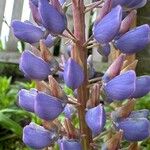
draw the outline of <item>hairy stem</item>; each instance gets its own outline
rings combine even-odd
[[[81,105],[82,106],[78,107],[78,112],[80,127],[80,132],[82,141],[83,149],[86,150],[92,150],[92,148],[90,145],[90,144],[92,141],[92,136],[90,131],[86,124],[85,119],[85,113],[86,103],[88,99],[88,89],[86,88],[88,84],[87,71],[87,51],[85,47],[82,45],[86,42],[85,35],[85,26],[84,9],[85,9],[84,4],[84,0],[72,0],[73,19],[74,21],[74,34],[78,42],[74,44],[73,50],[71,56],[72,54],[73,59],[75,60],[83,67],[85,76],[83,84],[79,87],[77,91],[78,93],[78,98],[77,96],[78,101]]]

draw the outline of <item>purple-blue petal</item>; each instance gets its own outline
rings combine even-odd
[[[48,48],[49,46],[49,48],[53,46],[54,44],[54,42],[56,38],[49,34],[46,39],[43,39],[43,41]]]
[[[31,148],[36,149],[41,149],[46,147],[53,143],[55,138],[56,138],[56,137],[55,133],[51,132],[52,131],[47,130],[43,127],[31,122],[30,124],[25,126],[23,130],[23,142]]]
[[[24,89],[21,89],[18,94],[19,98],[19,105],[26,110],[32,112],[34,112],[34,104],[37,93],[37,90],[35,89],[28,90]]]
[[[149,114],[150,116],[150,111],[147,109],[141,109],[143,110],[132,111],[128,117],[131,118],[147,118],[148,119]]]
[[[58,117],[63,110],[64,110],[65,104],[59,99],[50,95],[44,94],[46,93],[39,92],[36,97],[34,108],[35,113],[41,118],[45,120],[53,120]]]
[[[125,140],[130,141],[141,141],[149,137],[150,133],[150,124],[149,120],[148,120],[145,118],[138,118],[134,119],[132,118],[128,118],[124,120],[119,122],[117,126],[117,128],[123,130],[123,136]]]
[[[123,74],[117,76],[104,85],[104,91],[106,95],[109,98],[107,99],[119,100],[123,100],[129,98],[134,91],[135,90],[135,86],[136,76],[134,71],[130,70],[131,71],[128,71]]]
[[[112,11],[102,18],[103,19],[99,21],[99,22],[94,25],[94,27],[93,31],[94,37],[98,42],[102,44],[110,42],[115,36],[118,32],[121,24],[122,16],[122,10],[121,6],[116,6],[118,7],[115,7]]]
[[[63,112],[64,112],[66,118],[71,119],[76,110],[76,108],[71,104],[67,104],[65,107]]]
[[[64,72],[63,74],[65,83],[68,87],[73,89],[73,90],[77,88],[83,83],[84,79],[84,73],[82,67],[74,60],[75,59],[69,58],[65,64],[64,68]]]
[[[115,45],[120,51],[124,53],[131,54],[138,52],[144,49],[150,42],[150,27],[146,24],[144,25],[142,25],[133,29],[129,31],[123,35],[117,40],[115,41]]]
[[[38,27],[37,27],[30,23],[18,21],[16,20],[14,20],[11,25],[11,26],[13,30],[14,35],[20,40],[24,41],[31,44],[38,42],[40,39],[44,37],[44,32]]]
[[[139,98],[144,96],[150,92],[150,76],[145,75],[145,76],[138,77],[136,81],[136,87],[134,93],[129,97],[132,98]]]
[[[39,0],[39,11],[42,19],[42,23],[44,27],[48,30],[49,30],[50,33],[55,34],[62,34],[62,33],[66,28],[67,23],[65,15],[58,11],[53,5],[49,4],[48,0]]]
[[[79,140],[71,139],[60,139],[58,142],[60,150],[82,150],[82,146]]]
[[[131,9],[135,8],[134,9],[143,7],[147,2],[147,0],[113,0],[112,3],[113,8],[114,7],[118,5],[122,5],[120,6],[127,8],[133,8]]]
[[[19,67],[20,69],[25,75],[26,76],[31,79],[39,80],[43,80],[47,78],[51,73],[50,67],[49,64],[39,57],[35,55],[31,52],[29,50],[25,50],[22,54],[20,60]]]
[[[99,134],[103,131],[106,121],[106,116],[104,108],[100,103],[99,105],[95,107],[88,110],[85,115],[85,120],[88,126],[92,131],[93,135],[95,136]]]
[[[42,22],[41,17],[39,13],[38,6],[38,0],[29,0],[29,4],[32,14],[32,16],[35,22],[39,25],[41,25]]]
[[[111,50],[110,45],[109,43],[105,43],[107,44],[103,44],[101,45],[102,49],[102,54],[107,57],[109,56],[107,55],[109,55]]]

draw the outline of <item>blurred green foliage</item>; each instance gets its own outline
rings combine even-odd
[[[36,84],[32,82],[30,83],[14,82],[16,83],[12,84],[12,78],[2,77],[0,77],[0,150],[25,150],[27,149],[22,142],[21,138],[22,136],[22,132],[23,126],[29,122],[30,122],[30,120],[34,119],[34,116],[30,113],[26,111],[25,111],[18,107],[17,96],[18,90],[22,88],[24,88],[29,89],[34,87],[35,85]]]

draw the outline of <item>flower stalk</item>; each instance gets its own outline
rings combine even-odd
[[[82,85],[78,88],[77,92],[78,98],[77,96],[78,102],[82,104],[79,108],[78,106],[78,111],[80,126],[80,133],[85,136],[82,137],[85,139],[82,139],[82,144],[84,148],[82,149],[87,150],[92,150],[92,146],[91,148],[90,144],[92,141],[92,136],[91,132],[87,126],[85,120],[85,115],[86,103],[88,99],[88,89],[86,88],[88,84],[87,73],[87,51],[85,47],[82,45],[86,42],[85,33],[85,21],[84,10],[85,12],[84,1],[82,0],[72,0],[72,4],[74,27],[74,34],[80,43],[75,43],[73,48],[72,55],[73,59],[77,61],[83,68],[84,72],[84,81]]]

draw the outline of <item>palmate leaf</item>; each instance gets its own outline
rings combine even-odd
[[[4,127],[5,128],[9,129],[10,130],[17,135],[20,136],[22,135],[22,127],[17,123],[11,119],[7,117],[7,116],[2,113],[0,113],[0,125]]]

